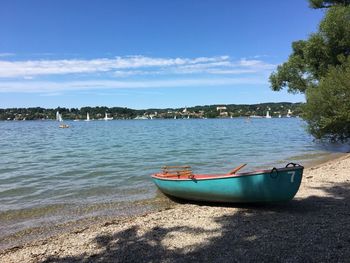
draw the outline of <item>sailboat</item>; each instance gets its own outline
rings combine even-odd
[[[61,125],[60,123],[59,128],[69,128],[69,125],[63,123],[63,119],[61,114],[57,111],[56,116],[57,121],[61,122]]]
[[[89,113],[87,113],[87,116],[85,121],[90,121]]]
[[[269,115],[269,111],[267,111],[265,119],[266,118],[271,118],[270,113]]]
[[[113,117],[108,117],[107,111],[106,113],[105,111],[105,115],[104,119],[105,121],[112,120],[113,120]]]

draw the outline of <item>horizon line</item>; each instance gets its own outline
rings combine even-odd
[[[273,104],[302,104],[306,102],[292,102],[282,101],[280,102],[271,102],[249,103],[236,103],[238,104],[230,103],[232,104],[224,103],[220,103],[208,104],[189,106],[185,105],[184,107],[162,107],[160,108],[154,107],[139,109],[133,108],[126,106],[103,106],[105,105],[99,106],[93,106],[71,107],[64,107],[58,106],[55,108],[52,107],[48,108],[40,106],[22,107],[16,107],[0,108],[0,110],[17,109],[32,109],[39,108],[47,110],[55,110],[59,108],[62,109],[80,109],[89,107],[92,108],[98,108],[96,107],[105,108],[125,108],[133,110],[140,110],[161,109],[159,110],[166,109],[171,109],[192,108],[196,107],[213,106],[229,106],[233,105],[237,106],[242,105],[242,106],[247,105],[252,106],[252,105]]]

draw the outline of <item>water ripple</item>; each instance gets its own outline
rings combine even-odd
[[[33,224],[33,214],[37,213],[40,218],[36,223],[64,216],[66,207],[78,205],[94,206],[94,213],[105,213],[106,209],[103,204],[110,202],[128,202],[149,198],[155,195],[156,191],[148,175],[158,171],[164,165],[189,164],[198,173],[227,172],[240,163],[249,163],[250,168],[274,166],[284,161],[296,161],[305,158],[305,154],[314,154],[313,158],[325,152],[324,146],[314,142],[305,131],[303,121],[296,119],[259,119],[248,122],[242,119],[224,120],[173,120],[89,122],[70,122],[70,129],[58,129],[58,123],[50,121],[0,122],[0,219],[4,214],[9,215],[18,211],[15,222],[6,221],[6,227],[0,224],[0,228],[9,231],[17,226]],[[67,220],[75,216],[67,215]],[[101,203],[101,209],[97,208]]]

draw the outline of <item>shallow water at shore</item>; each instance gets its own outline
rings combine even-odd
[[[249,169],[284,165],[288,162],[312,162],[326,158],[340,148],[316,143],[305,131],[305,124],[299,119],[290,119],[258,119],[249,121],[245,119],[183,120],[108,121],[68,122],[71,127],[67,129],[59,129],[56,121],[0,122],[1,139],[0,144],[0,235],[4,236],[22,232],[28,229],[97,217],[124,216],[159,208],[163,203],[154,198],[157,192],[148,175],[158,171],[162,165],[189,164],[196,173],[224,173],[240,163],[249,163]]]

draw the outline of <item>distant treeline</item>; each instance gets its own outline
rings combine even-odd
[[[80,119],[85,119],[88,112],[91,119],[100,119],[104,117],[106,113],[115,119],[132,119],[139,116],[143,116],[155,118],[179,118],[188,116],[192,118],[206,118],[233,117],[241,117],[254,115],[265,116],[268,110],[272,117],[276,117],[279,115],[286,116],[290,110],[294,116],[300,115],[301,111],[300,107],[302,103],[295,103],[281,102],[279,103],[264,103],[247,105],[249,104],[209,105],[181,108],[152,109],[138,110],[121,107],[83,107],[79,109],[77,108],[61,108],[47,109],[39,107],[29,108],[14,108],[0,109],[0,120],[25,120],[56,119],[56,113],[58,112],[62,115],[63,119],[69,120]]]

